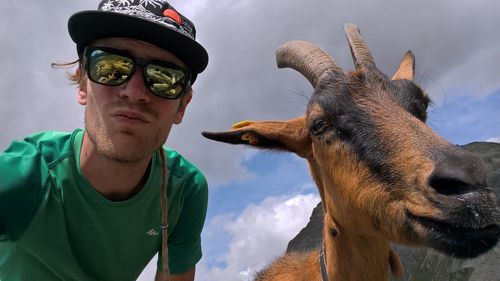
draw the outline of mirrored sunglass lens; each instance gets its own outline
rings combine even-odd
[[[103,84],[108,85],[118,85],[126,81],[131,72],[133,68],[134,63],[132,59],[119,55],[107,52],[103,50],[96,49],[91,52],[89,60],[89,74],[94,82]]]
[[[159,96],[167,98],[176,98],[182,91],[184,87],[185,83],[185,74],[182,70],[174,69],[157,65],[151,64],[146,67],[146,75],[147,83],[150,88],[152,92]]]

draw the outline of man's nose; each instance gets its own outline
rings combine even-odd
[[[138,66],[135,71],[127,82],[120,88],[119,95],[122,98],[128,99],[131,102],[146,103],[150,102],[151,95],[148,88],[147,88],[144,80],[142,71],[143,71],[142,67]]]

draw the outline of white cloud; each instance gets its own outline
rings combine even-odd
[[[486,142],[489,142],[500,143],[500,137],[494,137],[487,139]]]
[[[254,273],[284,252],[289,241],[307,224],[313,208],[317,205],[320,200],[318,195],[314,194],[301,195],[274,197],[267,198],[257,205],[249,205],[238,217],[230,216],[217,217],[212,220],[219,222],[209,226],[209,228],[223,228],[231,237],[228,252],[220,258],[220,262],[226,266],[209,267],[204,261],[197,266],[197,280],[203,281],[222,280],[232,281],[251,280]]]
[[[156,254],[143,271],[137,280],[138,281],[151,281],[155,279],[156,271],[157,265],[156,267],[157,261],[157,256]]]
[[[485,44],[485,46],[480,48],[475,52],[456,60],[456,63],[446,72],[441,75],[438,84],[431,84],[425,89],[434,94],[433,95],[434,102],[440,103],[450,95],[454,95],[458,94],[474,96],[483,96],[491,94],[500,88],[500,80],[495,79],[491,82],[491,77],[481,72],[471,71],[471,69],[486,69],[494,73],[500,72],[500,66],[493,58],[500,56],[500,50],[498,46]],[[438,88],[445,86],[442,90]],[[459,81],[467,81],[465,83]]]

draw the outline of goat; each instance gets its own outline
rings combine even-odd
[[[317,280],[352,281],[389,280],[389,266],[396,277],[402,277],[403,271],[398,255],[390,248],[390,243],[431,247],[445,254],[460,258],[471,258],[481,255],[495,246],[500,237],[500,211],[497,205],[494,192],[486,186],[484,165],[479,158],[444,140],[425,124],[430,97],[413,82],[415,59],[410,50],[404,56],[391,80],[378,69],[357,27],[351,23],[344,27],[356,70],[346,74],[327,53],[311,43],[300,41],[289,42],[277,49],[278,68],[291,67],[306,77],[315,89],[308,105],[304,116],[285,121],[242,122],[236,125],[228,132],[202,132],[206,138],[232,144],[246,144],[258,148],[290,151],[307,160],[312,177],[318,187],[324,211],[323,248],[309,253],[294,253],[285,255],[257,274],[256,280]]]

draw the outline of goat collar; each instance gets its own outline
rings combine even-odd
[[[322,279],[322,281],[328,281],[329,279],[327,274],[325,256],[324,245],[322,242],[322,247],[321,247],[319,256],[320,264],[320,268]]]

